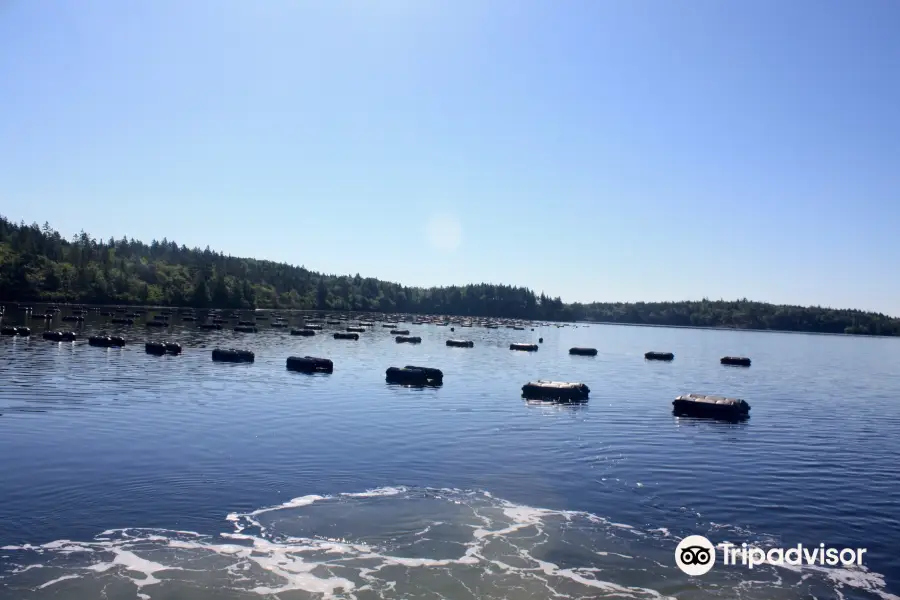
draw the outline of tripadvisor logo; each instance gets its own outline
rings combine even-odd
[[[864,548],[844,548],[826,547],[824,543],[811,547],[806,547],[801,544],[788,548],[771,548],[767,551],[744,543],[739,546],[729,543],[718,544],[721,550],[722,564],[728,566],[742,565],[750,569],[765,564],[780,566],[787,565],[793,566],[810,565],[835,566],[861,566],[863,555],[868,551]],[[680,541],[675,550],[675,562],[681,571],[691,576],[700,576],[710,571],[716,562],[716,545],[703,536],[691,535]]]

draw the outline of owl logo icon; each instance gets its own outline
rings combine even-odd
[[[681,571],[691,576],[698,576],[703,575],[710,571],[715,563],[715,546],[707,538],[697,535],[692,535],[682,539],[675,549],[675,563]]]

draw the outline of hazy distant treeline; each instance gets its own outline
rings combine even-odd
[[[0,301],[49,301],[100,304],[134,304],[234,308],[268,308],[372,311],[508,317],[567,321],[582,320],[642,324],[744,328],[837,333],[900,335],[900,319],[862,311],[775,305],[744,300],[653,303],[613,303],[569,304],[522,287],[488,284],[427,288],[408,287],[368,277],[327,275],[283,263],[227,256],[209,249],[189,248],[164,239],[147,244],[130,238],[98,240],[83,232],[67,241],[49,226],[16,224],[0,216]]]

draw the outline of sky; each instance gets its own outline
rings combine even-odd
[[[0,213],[16,221],[48,223],[68,237],[83,229],[99,238],[166,239],[236,255],[282,261],[329,273],[370,276],[421,286],[490,282],[527,286],[570,301],[652,301],[723,298],[865,309],[900,315],[900,3],[895,0],[489,0],[189,0],[0,0]]]

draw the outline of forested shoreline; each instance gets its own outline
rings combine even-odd
[[[0,216],[0,301],[69,302],[92,304],[129,304],[253,309],[260,308],[378,311],[570,321],[588,321],[646,325],[708,327],[900,336],[900,319],[877,313],[848,309],[778,305],[746,300],[616,303],[564,303],[560,298],[537,294],[528,288],[487,283],[431,288],[409,287],[368,277],[324,274],[284,263],[228,256],[210,249],[187,248],[165,239],[147,244],[130,238],[98,240],[83,232],[68,241],[49,226],[16,224]]]

